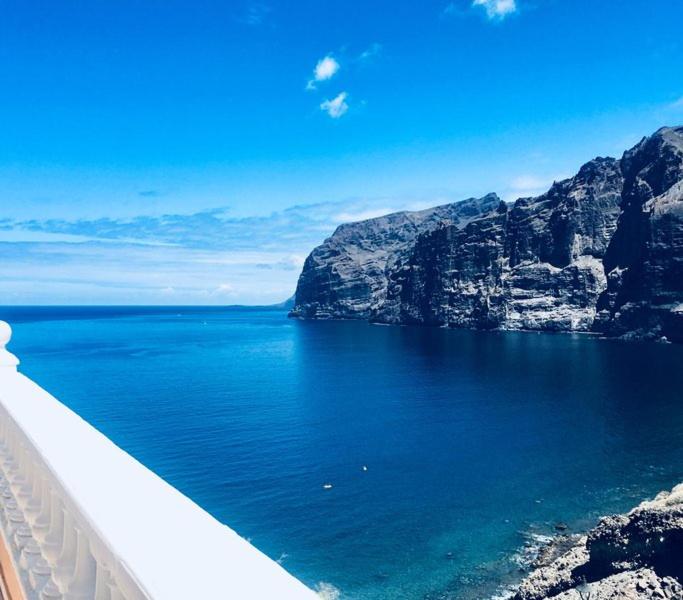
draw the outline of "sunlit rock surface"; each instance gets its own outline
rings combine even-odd
[[[548,551],[549,560],[544,561],[524,580],[512,600],[543,600],[554,597],[559,600],[600,599],[683,599],[683,484],[669,492],[660,493],[654,500],[643,503],[626,515],[617,515],[603,518],[598,525],[585,536],[578,538],[573,546],[558,556]]]

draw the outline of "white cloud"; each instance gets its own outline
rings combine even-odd
[[[349,107],[346,101],[348,95],[347,92],[342,92],[331,100],[326,100],[320,104],[320,109],[326,112],[332,119],[337,119],[344,115],[348,110]]]
[[[399,210],[395,208],[385,207],[379,207],[381,208],[373,209],[361,210],[357,212],[342,212],[333,216],[332,220],[336,222],[343,223],[356,222],[371,219],[393,213]]]
[[[522,197],[533,197],[538,196],[547,192],[554,182],[566,179],[566,175],[544,176],[540,176],[528,174],[524,174],[512,179],[502,195],[506,201],[512,201]]]
[[[455,15],[460,16],[464,14],[464,12],[455,2],[451,2],[446,5],[442,12],[442,15],[447,16],[453,16]]]
[[[330,55],[328,55],[319,60],[314,69],[313,78],[307,83],[307,89],[312,90],[316,89],[316,83],[317,83],[331,79],[340,69],[340,65],[336,59]]]
[[[334,58],[328,55],[319,61],[316,66],[314,73],[316,81],[320,81],[327,80],[334,76],[339,69],[340,65]]]
[[[682,97],[672,103],[667,107],[671,109],[678,110],[683,109],[683,97]]]
[[[547,178],[542,178],[532,175],[522,175],[512,180],[511,187],[518,190],[533,190],[541,188],[547,185],[548,181]]]
[[[234,295],[235,291],[234,287],[230,284],[226,283],[220,283],[212,292],[213,295]]]
[[[472,6],[476,7],[479,6],[484,8],[489,19],[502,19],[511,14],[515,13],[517,10],[516,0],[473,0]]]
[[[380,54],[382,50],[382,45],[378,43],[374,43],[359,55],[359,61],[366,61],[370,60],[374,58]]]
[[[262,25],[271,11],[271,9],[268,5],[258,2],[253,2],[248,5],[245,13],[239,20],[247,25],[256,26]]]

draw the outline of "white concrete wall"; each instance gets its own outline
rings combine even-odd
[[[277,564],[122,450],[34,382],[16,371],[17,359],[4,349],[12,333],[8,325],[0,321],[0,528],[28,598],[57,599],[135,600],[140,599],[171,600],[248,599],[309,600],[319,597]]]

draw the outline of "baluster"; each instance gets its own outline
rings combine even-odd
[[[13,478],[19,474],[20,470],[20,457],[18,443],[16,435],[12,435],[9,440],[8,451],[6,459],[3,465],[3,468],[9,482],[11,483]]]
[[[77,546],[75,570],[71,581],[64,596],[65,600],[92,600],[95,590],[96,580],[97,564],[90,550],[90,544],[86,535],[80,530],[76,528],[77,536]]]
[[[62,548],[58,558],[53,568],[53,579],[62,592],[66,590],[73,578],[75,568],[77,547],[77,531],[71,514],[64,508],[64,523]]]
[[[15,548],[17,552],[21,552],[21,551],[30,540],[33,540],[31,528],[28,524],[24,522],[15,529],[14,534],[11,541]]]
[[[47,535],[50,527],[52,510],[54,501],[52,491],[48,481],[45,477],[42,481],[41,500],[41,509],[33,519],[29,518],[29,522],[33,530],[35,539],[42,543]]]
[[[5,413],[0,421],[2,428],[0,438],[2,440],[0,453],[0,465],[6,466],[12,458],[14,448],[13,447],[13,441],[15,437],[14,432],[14,428],[11,426],[9,417]]]
[[[35,540],[31,539],[26,543],[22,549],[19,561],[19,566],[25,571],[30,574],[30,571],[41,557],[40,548]]]
[[[5,462],[10,454],[10,449],[8,445],[7,420],[3,415],[0,419],[0,465],[4,465]]]
[[[12,539],[16,531],[20,526],[25,524],[25,520],[23,514],[18,510],[10,510],[8,513],[8,522],[7,529],[8,537]]]
[[[97,565],[94,600],[112,600],[111,586],[114,584],[110,574],[106,568],[98,560]]]
[[[57,585],[50,579],[40,592],[40,600],[59,600],[63,597]]]
[[[31,481],[32,467],[30,457],[26,449],[22,447],[18,454],[16,466],[9,478],[11,487],[18,501],[23,504],[25,500],[29,499],[31,494]]]
[[[10,512],[15,511],[17,508],[16,500],[15,502],[13,495],[8,486],[1,489],[0,494],[0,501],[2,504],[2,511],[0,511],[0,515],[2,516],[2,520],[5,525],[9,527],[9,518]]]
[[[40,556],[30,568],[29,575],[29,582],[33,590],[40,591],[52,579],[50,579],[52,572],[51,567],[45,559]]]
[[[31,489],[30,496],[23,502],[23,509],[27,522],[32,523],[41,511],[42,503],[43,480],[39,470],[39,466],[37,463],[33,463],[32,467],[31,484]]]
[[[14,499],[11,495],[7,498],[2,497],[2,510],[1,514],[3,523],[8,523],[9,515],[10,511],[16,511],[18,506],[16,501]]]
[[[110,587],[110,600],[127,600],[123,593],[120,590],[116,584],[112,584]]]
[[[50,526],[49,524],[48,532],[45,537],[41,542],[41,547],[44,556],[49,563],[53,566],[57,563],[62,547],[64,539],[64,509],[62,501],[54,490],[51,494],[52,504]]]

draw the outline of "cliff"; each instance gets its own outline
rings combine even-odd
[[[618,228],[610,242],[604,261],[605,271],[608,275],[608,286],[599,303],[600,316],[597,327],[609,334],[630,337],[644,337],[661,334],[672,340],[683,341],[683,126],[673,129],[663,129],[625,153],[621,161],[624,183]]]
[[[552,542],[539,557],[535,570],[521,583],[512,600],[577,600],[590,598],[594,600],[623,599],[683,599],[683,484],[669,492],[660,493],[654,500],[643,503],[627,514],[605,517],[585,536],[578,537],[568,546],[565,539]]]
[[[508,206],[494,194],[415,213],[400,213],[342,226],[308,257],[298,283],[292,316],[307,318],[357,318],[386,323],[409,323],[455,327],[575,331],[593,331],[613,336],[662,338],[683,342],[683,128],[663,128],[625,153],[621,159],[597,158],[584,165],[575,177],[554,184],[547,193],[535,198],[522,198]]]
[[[501,202],[494,193],[479,199],[470,199],[417,212],[401,212],[359,222],[339,226],[332,236],[321,245],[313,250],[306,260],[297,286],[295,306],[290,315],[308,318],[370,318],[385,303],[389,274],[395,270],[396,266],[413,247],[418,236],[442,225],[452,223],[462,226],[488,212]]]

